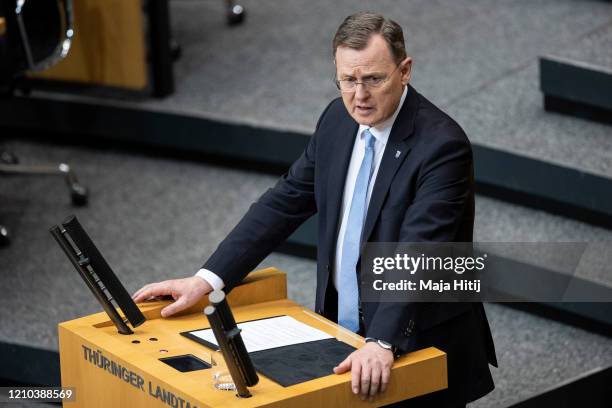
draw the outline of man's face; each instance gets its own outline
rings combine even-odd
[[[357,50],[341,46],[336,49],[336,62],[337,80],[353,80],[360,82],[365,80],[386,78],[379,87],[370,87],[358,83],[352,91],[341,91],[342,98],[346,108],[355,121],[362,125],[375,126],[392,116],[398,106],[403,90],[403,86],[407,84],[410,78],[411,66],[411,59],[408,57],[397,66],[388,44],[380,34],[375,34],[370,37],[367,47],[361,50]]]

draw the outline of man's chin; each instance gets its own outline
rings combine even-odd
[[[351,115],[356,122],[361,125],[368,126],[372,126],[375,121],[375,117],[374,112],[371,113],[366,115],[357,113],[355,113]]]

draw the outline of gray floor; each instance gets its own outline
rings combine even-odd
[[[77,210],[71,207],[62,181],[58,179],[20,176],[0,178],[0,220],[8,224],[15,233],[13,246],[0,250],[0,288],[4,289],[0,302],[0,340],[57,350],[56,323],[98,311],[98,307],[80,279],[48,232],[48,228],[73,212],[77,215],[130,292],[151,281],[185,276],[194,272],[246,210],[251,201],[275,181],[275,177],[198,163],[106,150],[60,146],[14,140],[6,146],[21,156],[23,163],[69,161],[74,165],[80,178],[91,188],[91,205]],[[612,340],[584,331],[498,305],[487,305],[501,367],[493,371],[497,389],[474,407],[501,407],[597,367],[612,365]],[[612,232],[518,206],[477,197],[476,239],[494,241],[505,237],[511,240],[612,240]],[[273,253],[263,264],[276,266],[288,273],[290,297],[312,308],[314,297],[314,261]]]
[[[571,53],[602,62],[610,59],[612,3],[603,1],[563,0],[538,0],[497,1],[493,0],[383,1],[374,3],[363,1],[297,1],[247,0],[243,2],[249,14],[245,25],[235,28],[225,27],[220,1],[172,0],[171,7],[174,35],[183,48],[183,57],[175,66],[177,93],[167,99],[142,103],[143,108],[179,112],[265,126],[311,132],[323,107],[338,94],[332,82],[334,71],[329,47],[336,27],[346,15],[359,10],[375,9],[395,19],[404,27],[408,51],[414,58],[413,85],[428,98],[452,115],[466,130],[472,141],[602,175],[612,177],[612,127],[543,112],[537,66],[538,56],[553,53]]]
[[[561,56],[566,58],[583,62],[589,65],[600,67],[612,72],[612,52],[604,52],[603,50],[612,50],[612,24],[608,24],[600,27],[579,39],[570,47],[559,49],[553,52],[554,55]]]

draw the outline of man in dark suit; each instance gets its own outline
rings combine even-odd
[[[342,95],[327,106],[305,151],[284,176],[254,204],[194,277],[151,284],[134,293],[137,302],[155,296],[171,294],[176,301],[165,308],[161,315],[168,316],[192,305],[212,289],[230,290],[307,219],[318,212],[318,238],[316,312],[367,338],[367,343],[334,368],[335,373],[352,372],[352,392],[371,399],[387,387],[394,356],[434,345],[448,355],[448,389],[409,401],[407,406],[459,407],[484,395],[494,388],[488,364],[496,365],[495,351],[482,303],[454,303],[366,302],[361,300],[358,287],[360,250],[365,242],[472,242],[474,215],[474,196],[472,154],[469,141],[460,126],[409,85],[412,61],[406,54],[401,26],[375,13],[358,13],[346,18],[335,35],[333,46],[337,75],[337,85]]]

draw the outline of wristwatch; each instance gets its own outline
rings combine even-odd
[[[378,345],[384,349],[391,351],[395,357],[397,351],[397,347],[393,346],[392,344],[386,341],[378,339],[367,337],[365,339],[366,344],[367,343],[372,342],[376,342]]]

